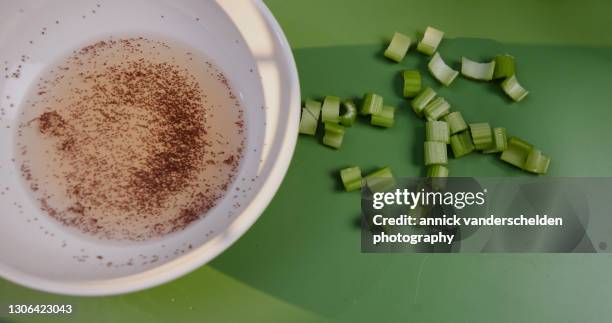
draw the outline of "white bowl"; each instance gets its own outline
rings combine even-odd
[[[266,207],[278,188],[290,162],[296,141],[299,115],[299,88],[296,68],[289,45],[277,22],[261,1],[220,0],[216,1],[190,0],[99,0],[95,1],[59,0],[0,0],[0,109],[0,228],[0,276],[24,286],[55,293],[77,295],[108,295],[140,290],[172,280],[205,264],[227,248],[249,229]],[[142,242],[111,242],[84,236],[64,227],[41,211],[21,176],[18,163],[14,161],[16,129],[25,94],[46,67],[71,51],[108,35],[142,34],[157,34],[188,45],[213,61],[220,67],[241,98],[245,112],[247,143],[240,170],[229,190],[249,188],[237,198],[228,194],[204,217],[181,231],[157,240]],[[4,78],[4,66],[10,72],[17,68],[22,65],[20,78]],[[239,179],[256,177],[256,181],[245,183]],[[29,57],[25,62],[20,61],[23,54]]]

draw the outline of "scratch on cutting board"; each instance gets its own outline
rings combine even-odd
[[[413,299],[413,304],[416,304],[418,296],[420,284],[424,266],[426,262],[429,257],[429,255],[425,255],[425,256],[419,266],[419,270],[417,275],[416,282],[415,291]]]

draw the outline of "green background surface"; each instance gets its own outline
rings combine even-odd
[[[321,322],[608,322],[612,316],[612,256],[605,254],[458,254],[360,254],[359,213],[359,194],[341,193],[336,174],[340,168],[355,164],[367,171],[389,164],[397,175],[423,175],[422,158],[423,123],[412,115],[407,102],[401,98],[400,70],[417,67],[424,72],[424,83],[433,87],[471,122],[488,121],[535,144],[553,158],[549,176],[611,176],[609,133],[612,122],[612,92],[610,76],[612,69],[612,5],[604,1],[393,1],[313,0],[309,1],[267,0],[267,4],[282,25],[295,53],[304,98],[319,98],[329,94],[352,98],[371,90],[383,95],[387,104],[397,106],[396,127],[386,130],[373,128],[364,121],[349,129],[341,151],[334,151],[319,144],[320,138],[300,137],[288,174],[270,206],[249,232],[213,262],[173,282],[152,289],[121,296],[90,298],[63,297],[29,290],[0,280],[0,304],[74,304],[74,315],[44,317],[48,321],[113,322]],[[457,69],[462,55],[479,61],[507,51],[517,58],[519,79],[532,93],[521,103],[513,104],[496,85],[475,82],[459,77],[450,88],[441,88],[425,71],[426,57],[411,51],[401,64],[394,64],[382,58],[383,43],[396,30],[414,37],[429,24],[448,32],[439,52]],[[525,176],[491,156],[473,155],[449,162],[452,176]],[[43,317],[3,315],[0,322],[40,321]]]

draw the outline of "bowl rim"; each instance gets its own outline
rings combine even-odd
[[[300,111],[300,91],[298,73],[293,54],[288,41],[278,22],[262,0],[251,0],[258,12],[263,18],[275,44],[278,48],[275,53],[275,61],[283,67],[284,74],[281,79],[286,78],[286,82],[282,83],[283,89],[280,93],[287,96],[289,102],[288,118],[284,132],[277,134],[280,142],[279,154],[274,155],[270,172],[268,177],[264,179],[260,190],[251,201],[249,206],[226,228],[214,238],[202,245],[194,249],[189,253],[176,258],[164,264],[145,271],[113,279],[91,280],[72,282],[45,279],[18,271],[0,263],[0,276],[7,280],[32,289],[58,294],[77,296],[103,296],[123,294],[142,290],[160,285],[178,278],[204,265],[216,257],[228,248],[241,237],[259,218],[278,190],[287,171],[294,152],[297,140]],[[222,4],[233,0],[214,0],[218,5],[231,17]]]

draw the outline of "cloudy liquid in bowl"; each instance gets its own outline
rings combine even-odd
[[[179,44],[145,37],[119,38],[110,37],[77,50],[44,72],[36,85],[30,91],[22,112],[17,145],[20,166],[23,177],[43,211],[64,225],[103,239],[122,240],[145,240],[162,236],[180,230],[201,217],[221,199],[234,179],[241,161],[245,139],[242,105],[221,70],[204,57]]]

